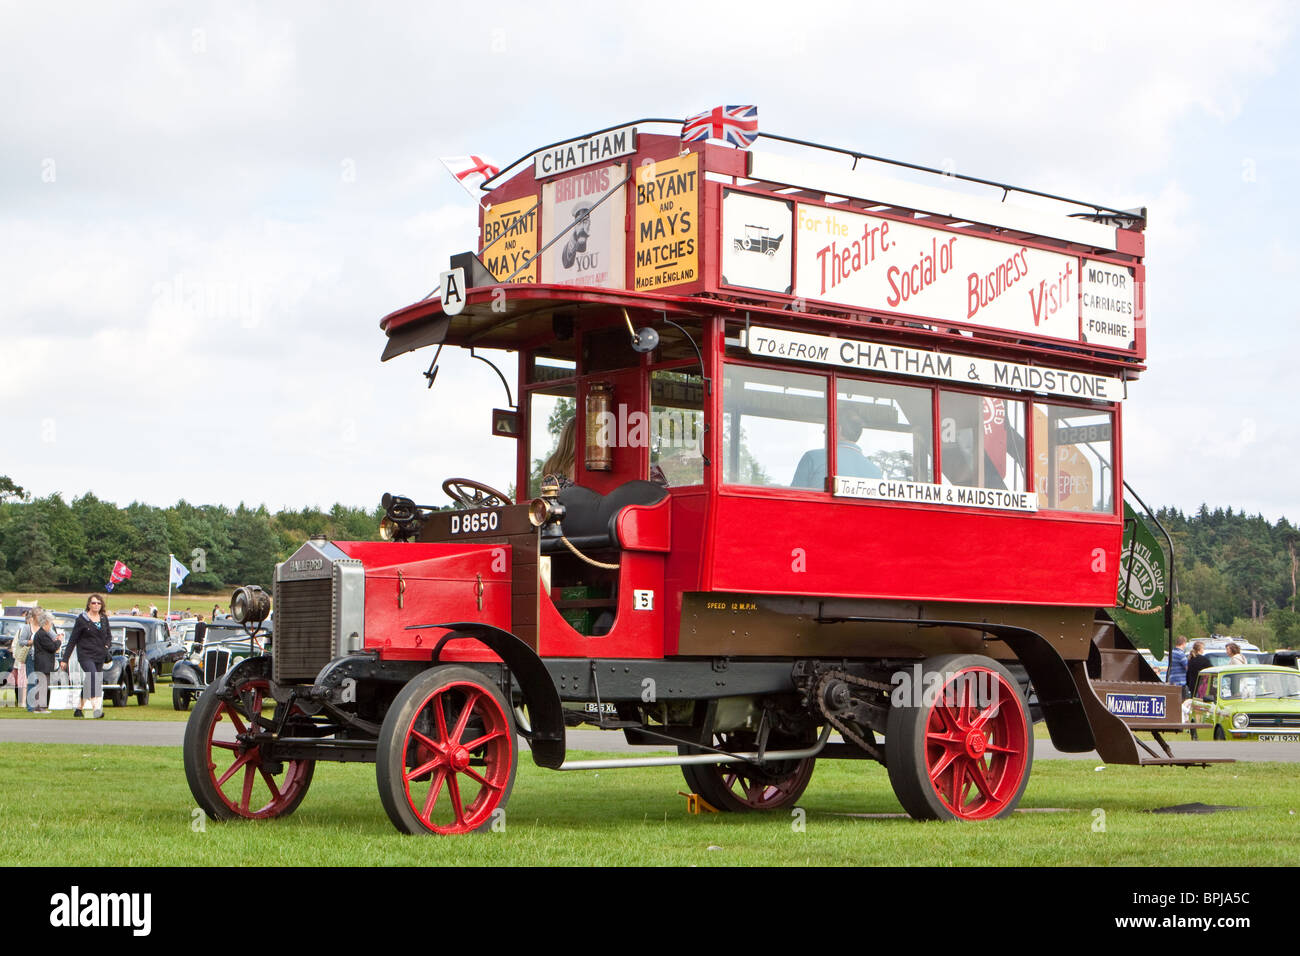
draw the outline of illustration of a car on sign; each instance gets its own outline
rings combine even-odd
[[[1233,665],[1207,668],[1200,672],[1190,707],[1191,721],[1213,725],[1213,735],[1215,740],[1247,740],[1300,743],[1300,672],[1290,668],[1268,665]]]
[[[748,224],[744,226],[744,235],[733,240],[735,249],[774,256],[783,241],[784,235],[771,236],[769,227],[764,226]]]

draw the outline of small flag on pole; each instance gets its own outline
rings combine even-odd
[[[185,566],[178,561],[174,556],[170,556],[170,580],[172,585],[179,587],[190,572]]]
[[[449,157],[439,158],[442,163],[468,193],[477,201],[482,198],[482,192],[477,188],[500,172],[499,168],[481,156],[473,155],[469,156]]]
[[[115,562],[114,566],[111,572],[109,581],[104,588],[111,593],[117,584],[124,580],[129,579],[132,575],[131,569],[119,560]]]
[[[757,107],[752,105],[730,105],[717,107],[690,117],[684,122],[681,137],[684,142],[703,141],[709,139],[723,140],[736,147],[747,149],[754,141],[758,134]]]

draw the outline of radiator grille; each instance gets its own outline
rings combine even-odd
[[[313,679],[333,657],[332,626],[332,581],[329,577],[320,579],[277,582],[275,586],[273,664],[273,677],[277,682]]]
[[[229,669],[231,654],[229,648],[211,648],[204,652],[203,661],[203,675],[204,683],[209,684],[213,683]]]

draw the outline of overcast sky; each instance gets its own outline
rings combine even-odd
[[[490,437],[488,408],[505,400],[493,371],[452,349],[431,392],[422,378],[428,350],[380,364],[379,317],[430,292],[450,254],[474,245],[475,206],[440,166],[437,157],[475,152],[508,162],[543,144],[642,116],[682,117],[721,103],[757,103],[762,129],[1128,208],[1148,205],[1149,366],[1124,407],[1126,477],[1150,503],[1195,508],[1203,501],[1298,520],[1296,277],[1300,274],[1297,8],[1279,3],[904,4],[768,3],[537,4],[19,4],[0,0],[0,470],[36,495],[93,493],[115,502],[373,506],[386,489],[438,504],[442,478],[460,474],[503,487],[512,481],[513,442]]]

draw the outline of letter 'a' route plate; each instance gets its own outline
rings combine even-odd
[[[463,310],[465,303],[465,271],[463,267],[441,272],[440,277],[440,295],[442,308],[445,315],[452,316],[459,314]]]

